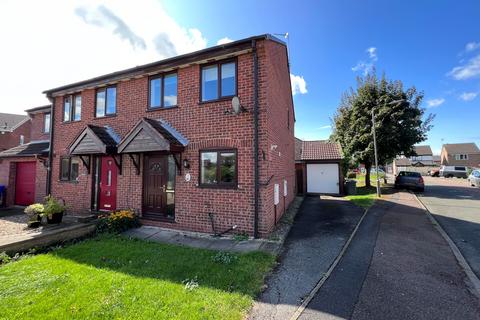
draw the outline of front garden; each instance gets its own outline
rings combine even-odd
[[[271,269],[274,263],[274,256],[264,253],[234,254],[162,244],[132,239],[116,235],[101,235],[91,239],[46,253],[28,257],[0,266],[0,318],[11,319],[152,319],[243,319],[261,288],[265,274]]]

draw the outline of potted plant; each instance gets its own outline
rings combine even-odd
[[[24,209],[24,212],[28,215],[29,219],[27,223],[28,227],[32,228],[36,228],[40,226],[42,217],[43,214],[45,209],[43,204],[37,203],[30,205]]]
[[[50,195],[45,198],[46,202],[44,208],[44,214],[47,218],[47,223],[50,224],[56,224],[61,223],[66,207],[64,202],[62,199],[62,203]]]

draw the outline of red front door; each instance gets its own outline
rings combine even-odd
[[[99,188],[98,209],[111,211],[116,209],[116,200],[117,178],[117,167],[113,158],[111,157],[102,157],[100,161],[100,173]]]
[[[15,192],[15,204],[25,206],[34,203],[35,197],[35,186],[36,166],[36,162],[17,162],[16,165]]]

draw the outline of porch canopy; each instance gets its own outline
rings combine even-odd
[[[181,154],[188,144],[188,140],[185,138],[176,130],[172,126],[162,119],[157,120],[146,118],[142,118],[122,140],[118,145],[117,153],[122,154],[128,154],[135,166],[137,174],[140,174],[140,154],[147,152],[155,152],[164,151],[173,154],[176,165],[178,169],[178,175],[181,171]]]
[[[71,155],[81,155],[102,154],[107,155],[117,153],[117,145],[120,140],[119,136],[115,133],[111,127],[107,126],[102,127],[91,125],[87,125],[85,129],[80,133],[70,146],[69,151]]]
[[[167,151],[171,153],[181,153],[188,144],[187,140],[169,124],[165,121],[161,119],[156,120],[147,118],[142,118],[126,136],[121,141],[118,145],[117,153],[139,153],[161,151]]]

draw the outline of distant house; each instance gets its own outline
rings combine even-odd
[[[42,201],[46,195],[47,177],[47,171],[46,166],[48,158],[50,130],[50,118],[51,106],[47,105],[26,110],[29,125],[28,136],[25,136],[25,141],[11,148],[0,152],[0,185],[5,185],[7,188],[7,205],[28,205],[33,203]]]
[[[441,157],[441,165],[457,166],[480,167],[480,151],[475,143],[459,143],[455,144],[445,144],[442,146]]]
[[[298,194],[339,194],[343,193],[343,176],[341,168],[341,163],[343,159],[340,144],[333,142],[320,140],[314,141],[303,141],[296,138],[295,150],[296,186]]]
[[[416,155],[408,158],[403,156],[397,157],[393,162],[392,166],[393,170],[393,174],[397,174],[400,171],[404,171],[406,170],[419,172],[423,174],[427,174],[430,169],[439,165],[438,159],[435,158],[439,156],[434,156],[431,147],[428,145],[417,145],[419,146],[414,146],[414,148]]]
[[[24,143],[28,142],[30,138],[31,123],[28,115],[11,114],[5,113],[0,113],[0,151],[2,151]]]

